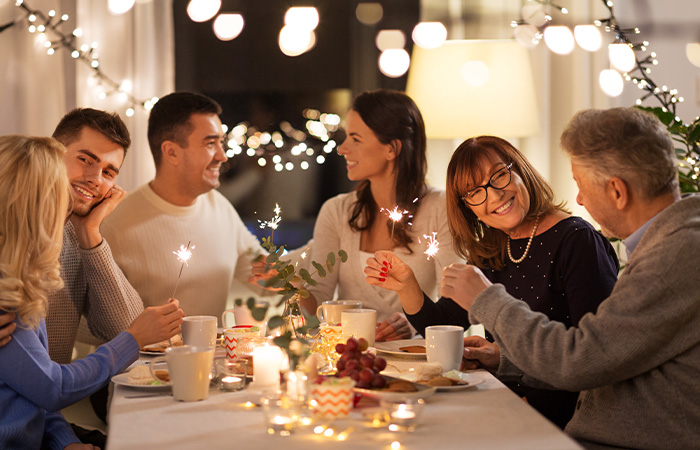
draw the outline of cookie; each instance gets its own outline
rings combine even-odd
[[[423,346],[406,346],[404,347],[400,347],[399,350],[403,352],[410,353],[421,354],[425,354],[427,349]]]

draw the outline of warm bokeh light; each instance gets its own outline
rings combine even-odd
[[[528,24],[522,24],[517,26],[514,30],[514,36],[516,41],[527,48],[533,48],[539,43],[540,39],[539,30],[534,25]]]
[[[587,25],[577,25],[574,29],[574,33],[575,39],[579,46],[585,50],[591,52],[599,50],[602,44],[602,37],[598,27],[594,25],[589,24]]]
[[[228,41],[236,38],[242,31],[244,27],[244,20],[242,15],[237,13],[227,13],[223,14],[220,14],[215,20],[213,24],[213,29],[216,36],[223,41]]]
[[[441,22],[419,22],[414,28],[412,34],[412,38],[415,44],[425,49],[431,49],[436,48],[443,44],[447,37],[447,30]]]
[[[317,27],[319,23],[319,15],[317,9],[314,7],[290,7],[285,14],[285,26],[297,27],[311,31]]]
[[[570,53],[573,51],[575,44],[574,37],[570,29],[565,26],[550,26],[545,29],[544,34],[545,42],[550,50],[558,54],[565,55]]]
[[[700,67],[700,43],[686,43],[686,55],[689,61],[695,66]]]
[[[190,1],[187,7],[187,13],[191,20],[195,22],[204,22],[214,17],[218,12],[221,6],[221,0],[190,0]]]
[[[489,78],[490,74],[489,67],[482,61],[475,60],[471,61],[466,61],[462,67],[462,77],[467,84],[474,87],[479,87],[485,85]]]
[[[279,47],[284,54],[288,56],[299,56],[312,48],[315,44],[316,40],[314,31],[297,27],[285,26],[281,30],[279,36]]]
[[[123,14],[129,11],[135,5],[135,0],[108,0],[108,8],[111,14],[118,15]]]
[[[400,77],[406,73],[410,64],[410,55],[403,49],[387,49],[382,52],[379,58],[379,70],[386,76],[392,78]]]
[[[539,3],[530,2],[524,5],[521,9],[521,16],[524,21],[537,27],[541,27],[547,22],[548,18],[543,5]]]
[[[636,62],[636,58],[634,52],[630,46],[630,45],[623,43],[614,43],[608,45],[610,63],[619,70],[623,72],[630,72],[635,68]]]
[[[623,91],[624,83],[622,77],[616,70],[610,69],[605,69],[607,70],[602,70],[599,76],[599,83],[601,88],[605,94],[611,97],[616,97],[620,95]]]
[[[404,49],[406,42],[405,35],[402,30],[394,29],[389,30],[381,30],[377,35],[375,42],[376,45],[379,50],[382,51],[390,49]]]
[[[383,6],[379,3],[359,3],[356,8],[355,14],[358,20],[365,25],[373,25],[377,23],[382,19],[383,15]]]

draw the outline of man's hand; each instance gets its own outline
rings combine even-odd
[[[484,276],[479,268],[471,265],[459,264],[453,264],[443,269],[442,279],[442,283],[440,291],[441,296],[450,298],[463,308],[468,311],[471,307],[474,300],[480,293],[493,284]]]
[[[375,341],[389,341],[401,339],[408,339],[412,337],[415,332],[403,313],[395,312],[388,317],[384,322],[379,323],[376,332]]]
[[[9,343],[12,338],[11,335],[14,331],[16,329],[16,325],[13,321],[15,320],[15,314],[10,312],[4,314],[0,314],[0,347],[4,346]]]
[[[248,282],[258,287],[262,287],[267,290],[274,291],[281,290],[274,288],[261,286],[259,282],[262,281],[266,281],[278,275],[278,271],[271,268],[271,265],[265,262],[266,256],[264,255],[260,255],[251,262],[251,275],[248,279]]]
[[[464,344],[462,368],[464,370],[476,369],[480,368],[497,369],[500,363],[500,350],[497,344],[490,342],[479,336],[472,336],[464,338]]]
[[[75,228],[76,233],[79,245],[82,249],[90,249],[99,245],[102,241],[102,236],[100,232],[100,227],[105,218],[111,213],[122,200],[126,193],[122,188],[115,184],[105,196],[102,201],[98,204],[85,216],[79,216],[72,214],[70,219]]]
[[[159,342],[170,338],[181,331],[181,325],[183,321],[184,313],[179,307],[179,300],[170,298],[169,302],[161,306],[146,308],[132,323],[126,331],[130,332],[137,342],[140,347]]]

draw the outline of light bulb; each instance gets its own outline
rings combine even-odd
[[[585,50],[591,52],[599,50],[602,44],[602,37],[598,28],[594,25],[577,25],[574,29],[574,33],[575,39],[579,46]]]
[[[569,28],[565,26],[550,26],[545,29],[544,36],[545,42],[550,50],[558,54],[565,55],[571,53],[575,47],[574,37]]]
[[[319,25],[319,15],[317,9],[314,7],[290,7],[285,14],[285,25],[305,29],[309,31],[313,30]]]
[[[410,55],[403,49],[387,49],[382,52],[379,58],[379,70],[386,76],[392,78],[398,78],[406,73],[410,64]]]
[[[389,49],[404,49],[406,41],[403,31],[396,29],[391,30],[381,30],[377,35],[375,42],[376,45],[379,50],[382,51]]]
[[[224,14],[220,14],[215,20],[213,24],[213,29],[216,36],[223,41],[229,41],[236,38],[242,31],[244,27],[244,20],[242,15],[237,13],[228,13]]]
[[[135,0],[108,0],[108,8],[110,12],[114,15],[118,15],[123,14],[129,11],[135,5]]]
[[[613,43],[608,46],[609,52],[609,60],[614,67],[623,72],[630,72],[635,68],[636,62],[636,58],[634,52],[630,46],[630,45],[623,43]]]
[[[313,31],[296,27],[284,26],[281,30],[279,36],[279,47],[284,54],[288,56],[299,56],[312,48],[315,44],[315,32]]]
[[[221,6],[221,0],[190,0],[190,1],[187,7],[187,13],[191,20],[195,22],[204,22],[215,16],[218,12]]]
[[[601,70],[599,77],[599,83],[601,88],[605,94],[611,97],[616,97],[620,95],[623,91],[624,83],[622,78],[620,74],[616,70],[612,69]]]
[[[446,39],[447,35],[447,31],[444,25],[440,22],[421,22],[414,27],[412,34],[413,41],[420,47],[426,49],[431,49],[436,48],[442,45]]]

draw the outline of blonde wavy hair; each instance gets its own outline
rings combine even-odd
[[[48,293],[63,287],[60,272],[59,258],[62,244],[62,234],[69,207],[69,188],[63,156],[65,152],[63,145],[53,138],[18,136],[0,136],[0,310],[14,312],[23,324],[36,328],[46,313]]]

